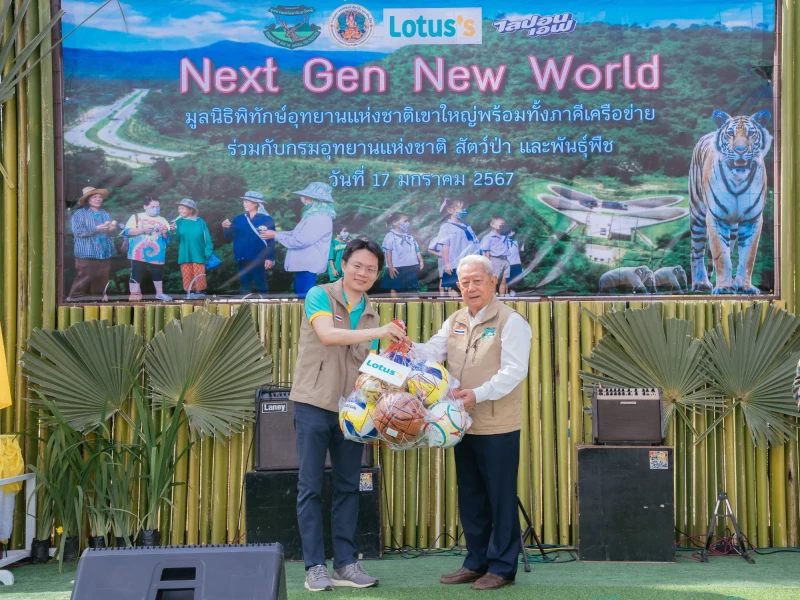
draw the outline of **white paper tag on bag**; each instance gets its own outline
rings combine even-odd
[[[379,355],[370,355],[360,367],[359,371],[398,387],[402,385],[408,377],[411,370],[409,367],[400,364]]]

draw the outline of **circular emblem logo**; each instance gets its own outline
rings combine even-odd
[[[330,17],[329,26],[331,38],[341,46],[352,48],[365,44],[370,38],[374,31],[374,20],[370,12],[362,6],[357,4],[345,4],[336,9]]]

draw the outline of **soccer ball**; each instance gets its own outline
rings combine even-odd
[[[351,394],[347,401],[343,404],[339,414],[340,427],[345,436],[349,439],[356,441],[367,441],[377,439],[377,432],[371,416],[370,406],[364,401],[356,396],[356,394]]]
[[[449,383],[449,375],[443,365],[439,363],[431,361],[426,361],[419,369],[415,369],[410,375],[406,383],[409,392],[418,396],[422,399],[425,406],[430,407],[443,398],[448,389]]]
[[[391,392],[384,395],[374,407],[372,416],[374,425],[381,437],[391,445],[398,448],[406,448],[411,447],[424,435],[426,428],[425,409],[421,402],[416,396],[403,392]]]
[[[447,448],[454,446],[460,441],[471,424],[471,417],[455,403],[444,401],[436,404],[429,409],[427,416],[427,432],[429,441],[432,446]]]
[[[366,373],[361,373],[355,382],[354,389],[363,400],[371,404],[375,404],[379,400],[381,396],[389,390],[388,384]]]

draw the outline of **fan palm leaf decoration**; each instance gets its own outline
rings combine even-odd
[[[676,412],[696,435],[694,428],[685,411],[690,407],[721,408],[725,403],[716,391],[706,386],[706,373],[703,368],[704,348],[701,341],[692,337],[692,322],[682,319],[668,318],[664,321],[657,306],[652,304],[647,308],[608,312],[598,316],[588,313],[605,328],[609,335],[604,336],[589,356],[583,357],[587,365],[598,373],[580,372],[584,382],[606,386],[657,388],[663,389],[663,416],[665,429]]]
[[[28,348],[21,357],[23,372],[28,378],[33,392],[38,393],[57,407],[63,420],[77,431],[86,432],[97,427],[119,411],[131,392],[135,376],[141,371],[143,362],[143,340],[129,325],[110,326],[107,321],[92,320],[74,324],[64,331],[35,329],[27,342]],[[29,402],[40,403],[40,397],[30,397]],[[124,412],[119,412],[125,419],[130,420]]]
[[[744,418],[754,443],[759,447],[778,446],[797,436],[796,425],[789,417],[797,414],[792,392],[792,385],[800,355],[800,318],[774,306],[769,306],[764,313],[761,307],[751,306],[728,317],[729,342],[720,323],[703,338],[706,358],[704,367],[712,386],[729,401],[725,411],[711,426],[703,437],[737,406],[742,408]]]
[[[164,398],[168,406],[174,407],[181,401],[192,432],[201,436],[227,437],[241,430],[244,424],[253,420],[255,389],[272,381],[271,358],[267,356],[256,332],[250,310],[246,307],[241,309],[232,317],[224,317],[202,310],[188,315],[180,321],[171,321],[151,342],[146,353],[145,362],[153,393]]]

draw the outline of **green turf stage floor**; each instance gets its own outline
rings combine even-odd
[[[437,598],[462,599],[490,595],[497,598],[563,600],[767,600],[800,599],[800,553],[780,553],[767,556],[755,556],[756,565],[749,565],[742,558],[730,557],[711,558],[709,564],[701,564],[685,557],[689,554],[681,551],[676,564],[609,563],[592,563],[534,564],[531,573],[525,573],[520,565],[516,585],[492,592],[475,592],[468,586],[444,586],[438,583],[439,574],[456,570],[463,559],[453,556],[429,556],[412,559],[393,557],[364,563],[369,573],[381,579],[379,587],[365,590],[341,589],[321,596],[325,598],[333,596],[366,600],[425,600]],[[24,566],[13,569],[16,579],[13,587],[0,586],[0,595],[13,600],[65,600],[69,598],[75,575],[76,565],[65,566],[64,574],[59,574],[55,563],[41,566]],[[289,599],[318,598],[302,588],[304,575],[302,563],[293,562],[286,565]]]

